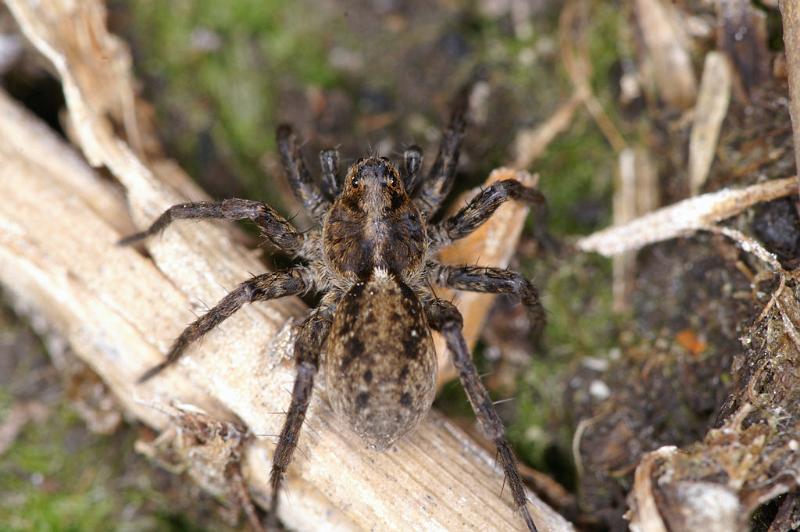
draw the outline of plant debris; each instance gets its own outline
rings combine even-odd
[[[258,531],[263,530],[259,516],[251,499],[242,473],[241,460],[245,444],[252,436],[241,422],[220,421],[191,405],[176,405],[167,412],[174,422],[153,441],[136,441],[136,450],[145,455],[173,473],[188,472],[189,476],[207,491],[224,500],[230,501],[244,512],[252,529]]]

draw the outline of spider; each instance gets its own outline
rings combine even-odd
[[[501,421],[475,367],[462,334],[462,318],[455,305],[434,295],[431,284],[469,291],[514,294],[528,307],[535,329],[544,325],[544,314],[536,288],[518,273],[499,268],[445,265],[436,260],[436,250],[468,235],[486,221],[503,202],[513,199],[544,205],[542,194],[514,180],[499,181],[486,188],[452,216],[435,223],[430,222],[452,187],[464,131],[471,83],[458,91],[434,164],[423,178],[421,148],[412,145],[403,153],[402,172],[387,158],[373,156],[357,160],[340,179],[338,151],[329,149],[320,152],[322,191],[311,178],[290,125],[279,125],[276,135],[281,159],[293,191],[321,228],[302,233],[266,203],[242,199],[178,204],[169,208],[146,230],[123,239],[120,244],[127,245],[159,233],[177,219],[252,220],[273,244],[304,262],[284,270],[257,275],[243,282],[200,318],[187,327],[173,343],[165,360],[142,375],[138,382],[146,381],[176,362],[192,344],[248,303],[313,292],[321,294],[320,302],[301,323],[294,349],[296,372],[291,402],[274,454],[271,476],[271,518],[277,515],[278,494],[286,470],[292,459],[320,366],[326,379],[328,398],[335,413],[374,450],[384,450],[414,428],[433,405],[437,368],[431,330],[441,332],[473,409],[486,436],[495,443],[513,499],[529,531],[536,529],[527,507],[523,485]]]

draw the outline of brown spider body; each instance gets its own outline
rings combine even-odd
[[[498,181],[482,191],[457,213],[436,223],[429,222],[451,189],[463,133],[469,88],[459,94],[434,164],[425,178],[420,177],[421,151],[414,146],[405,151],[402,174],[389,160],[379,156],[360,160],[350,168],[342,184],[337,176],[338,156],[334,149],[321,152],[322,181],[328,198],[312,180],[299,151],[299,146],[289,126],[278,127],[277,140],[288,178],[298,198],[323,228],[303,234],[267,204],[241,199],[181,204],[169,208],[147,230],[122,240],[126,245],[157,233],[178,218],[251,219],[275,245],[306,262],[285,270],[257,275],[242,283],[177,337],[163,362],[145,372],[140,381],[148,380],[178,360],[189,346],[248,303],[316,291],[323,297],[301,324],[293,353],[297,372],[290,404],[273,458],[271,518],[275,518],[282,480],[297,445],[319,369],[323,369],[329,401],[339,417],[373,449],[384,450],[415,427],[431,407],[434,398],[437,366],[430,330],[441,332],[468,398],[486,436],[494,442],[515,504],[529,530],[535,530],[513,453],[505,437],[503,425],[473,363],[461,331],[462,317],[454,305],[437,297],[431,285],[482,292],[514,294],[528,307],[533,327],[540,328],[545,319],[535,287],[518,273],[496,268],[443,265],[436,260],[436,250],[475,231],[507,199],[544,203],[540,193],[514,180]]]
[[[412,429],[427,412],[433,403],[437,370],[436,357],[424,310],[417,295],[409,285],[418,283],[427,249],[427,240],[420,212],[408,197],[397,169],[385,158],[367,158],[353,165],[346,177],[344,190],[334,203],[325,221],[323,232],[325,259],[337,277],[336,284],[347,288],[338,305],[324,352],[323,365],[331,404],[335,412],[372,448],[382,451]]]

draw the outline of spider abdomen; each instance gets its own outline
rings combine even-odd
[[[406,433],[413,429],[430,408],[434,398],[437,369],[434,349],[422,305],[415,293],[399,279],[381,270],[377,271],[368,281],[358,282],[344,295],[338,306],[328,338],[324,364],[329,399],[334,410],[370,447],[380,450],[385,449]]]

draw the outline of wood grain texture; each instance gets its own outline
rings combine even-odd
[[[81,155],[3,94],[0,101],[0,282],[21,310],[70,343],[75,352],[101,376],[129,415],[161,431],[171,423],[162,406],[179,403],[193,405],[219,419],[239,418],[257,435],[277,434],[284,417],[294,373],[288,354],[287,319],[304,314],[306,308],[295,298],[248,306],[188,352],[179,364],[145,385],[134,385],[137,376],[160,360],[182,328],[239,282],[264,269],[251,252],[235,243],[228,225],[208,222],[181,222],[147,243],[147,254],[114,245],[120,237],[148,223],[169,205],[200,193],[177,167],[167,161],[143,158],[141,128],[136,125],[127,48],[104,28],[105,12],[100,2],[7,0],[9,7],[31,42],[52,62],[63,83],[71,123]],[[491,456],[435,412],[411,435],[385,454],[368,451],[358,439],[335,420],[319,387],[300,440],[300,452],[289,469],[279,517],[291,528],[304,530],[419,529],[510,530],[523,528],[507,489],[501,496],[502,474]],[[256,500],[263,503],[268,493],[268,473],[274,442],[264,435],[246,448],[243,473]],[[531,494],[531,512],[542,530],[569,530],[572,526]],[[122,187],[91,170],[82,157],[95,166],[105,166]]]
[[[800,5],[794,0],[780,0],[779,5],[783,26],[783,35],[786,57],[789,86],[791,122],[792,120],[797,173],[800,174]]]

